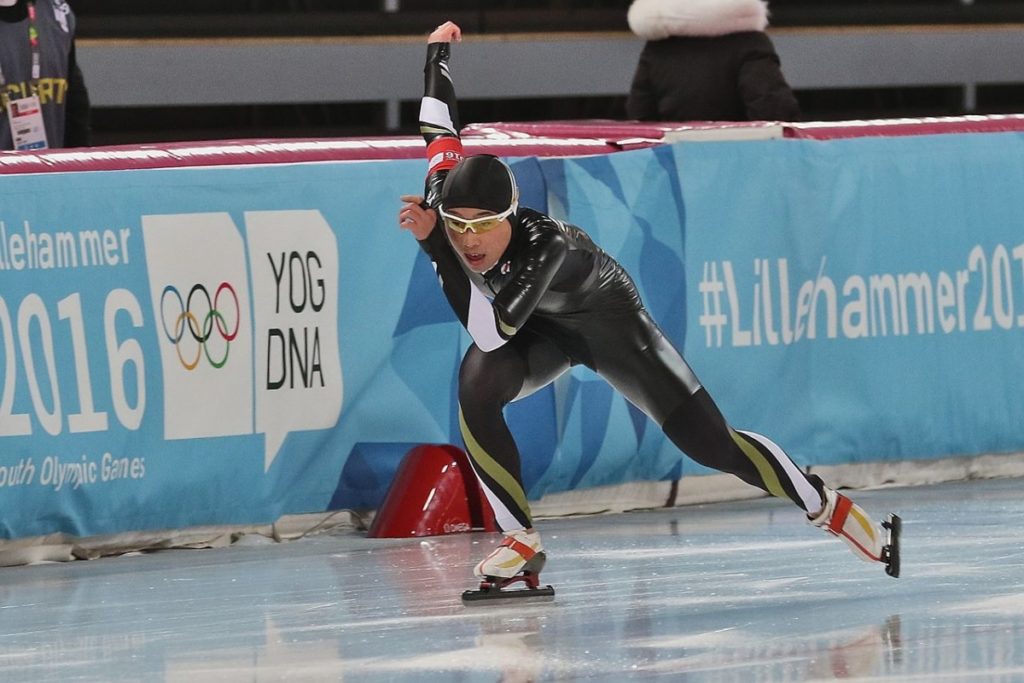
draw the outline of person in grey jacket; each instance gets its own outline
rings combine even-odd
[[[634,0],[627,13],[631,31],[648,41],[642,51],[627,102],[627,115],[632,119],[653,121],[739,121],[752,120],[796,121],[800,118],[799,104],[781,71],[780,61],[773,44],[764,31],[768,23],[768,5],[761,0]]]
[[[13,113],[26,111],[37,105],[45,131],[45,144],[38,142],[23,147],[31,149],[87,146],[89,142],[90,122],[90,104],[85,82],[76,60],[75,47],[76,19],[66,0],[0,0],[0,150],[10,150],[16,148],[11,123]]]

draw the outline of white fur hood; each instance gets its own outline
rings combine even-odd
[[[761,0],[634,0],[628,11],[628,23],[634,33],[647,40],[658,40],[673,36],[715,36],[744,31],[763,31],[768,23],[767,3]]]

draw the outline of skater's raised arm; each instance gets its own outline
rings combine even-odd
[[[458,132],[459,127],[457,105],[453,83],[449,72],[450,46],[452,41],[461,41],[461,29],[449,20],[436,28],[428,38],[428,48],[424,71],[424,89],[419,116],[420,130],[426,144],[428,166],[423,199],[420,206],[424,211],[424,217],[413,216],[421,223],[432,217],[434,225],[427,229],[411,228],[425,252],[429,255],[441,280],[443,288],[451,306],[464,326],[468,327],[468,314],[471,285],[439,224],[437,209],[441,202],[441,191],[447,174],[463,157],[463,148]],[[412,212],[408,211],[404,214],[408,218]]]
[[[412,232],[433,262],[449,304],[481,350],[490,351],[504,345],[527,322],[560,269],[568,251],[565,234],[552,219],[528,210],[519,211],[519,192],[511,169],[497,157],[482,154],[463,159],[455,92],[448,66],[451,41],[461,39],[460,27],[448,21],[430,34],[425,70],[425,85],[420,114],[420,129],[427,146],[428,170],[423,198],[406,194],[398,223]],[[499,275],[506,279],[495,287],[493,270],[504,257]],[[515,229],[520,231],[515,253],[508,252]]]
[[[440,204],[440,191],[447,172],[463,158],[463,148],[458,134],[459,122],[455,92],[448,65],[451,41],[461,41],[461,29],[450,20],[433,31],[428,39],[428,50],[424,69],[425,77],[424,91],[419,116],[420,130],[427,145],[428,171],[426,185],[426,204],[435,208]]]
[[[461,41],[461,29],[452,22],[445,22],[429,35],[425,71],[425,82],[420,114],[420,129],[427,146],[428,169],[423,196],[404,195],[400,198],[404,203],[399,213],[399,225],[413,234],[432,262],[441,282],[444,293],[452,309],[481,349],[490,350],[504,343],[495,314],[481,315],[480,311],[491,311],[490,301],[469,279],[442,228],[438,216],[443,184],[449,172],[463,157],[461,141],[458,134],[458,116],[454,88],[448,68],[451,41]]]

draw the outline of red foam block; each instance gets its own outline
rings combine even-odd
[[[479,530],[496,531],[493,512],[482,491],[465,453],[453,445],[419,445],[408,452],[401,462],[383,503],[377,512],[368,533],[370,538],[397,538],[441,535]]]

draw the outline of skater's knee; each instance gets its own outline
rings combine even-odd
[[[523,373],[522,362],[518,355],[502,349],[486,354],[473,345],[466,354],[461,365],[459,375],[459,400],[462,405],[491,406],[503,407],[517,395],[523,383]]]

